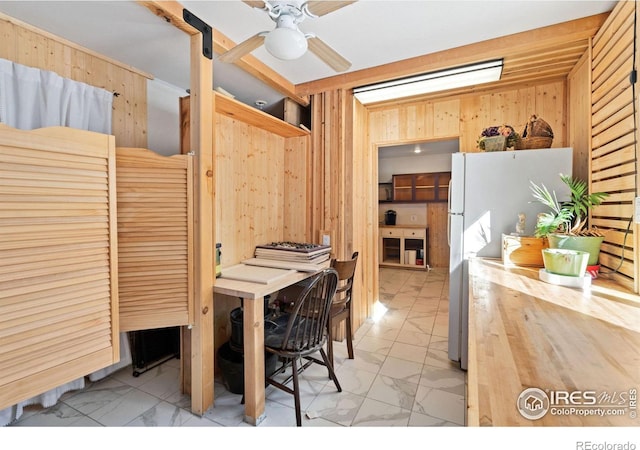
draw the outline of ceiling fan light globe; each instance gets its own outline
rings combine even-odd
[[[282,60],[294,60],[300,57],[306,52],[308,47],[307,40],[302,32],[296,29],[286,28],[276,28],[270,32],[265,38],[264,44],[269,53],[275,57]]]

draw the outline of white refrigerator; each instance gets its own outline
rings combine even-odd
[[[542,149],[475,153],[453,153],[452,158],[452,175],[449,187],[448,214],[448,238],[450,253],[448,355],[450,360],[459,362],[462,369],[467,369],[468,317],[468,260],[472,257],[501,258],[502,234],[515,233],[520,212],[526,215],[525,235],[533,235],[537,214],[546,210],[544,206],[534,201],[530,186],[530,180],[556,191],[560,200],[568,197],[568,190],[561,181],[559,173],[572,175],[572,148],[567,148]]]

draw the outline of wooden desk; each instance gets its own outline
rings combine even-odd
[[[640,420],[637,416],[640,405],[632,406],[632,390],[640,390],[640,303],[637,296],[601,277],[595,280],[589,290],[552,285],[539,280],[538,269],[506,268],[498,261],[475,259],[470,261],[468,397],[467,426],[639,426]],[[552,413],[550,407],[544,416],[531,420],[521,415],[517,407],[518,396],[527,388],[537,388],[549,394],[564,391],[576,394],[569,406],[576,406],[575,411],[564,414]],[[596,406],[610,410],[621,404],[622,415],[580,415],[590,407],[590,398],[581,397],[586,390],[613,396],[608,402],[598,400]],[[554,405],[565,405],[561,400]]]
[[[265,370],[264,351],[264,297],[314,275],[314,272],[296,272],[283,278],[268,284],[264,284],[221,278],[217,278],[214,287],[214,294],[221,294],[243,298],[243,328],[244,350],[244,370],[245,422],[256,426],[265,419],[265,381],[264,374]]]

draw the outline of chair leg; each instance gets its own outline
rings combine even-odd
[[[336,376],[334,370],[333,366],[323,348],[319,348],[321,349],[319,350],[325,364],[329,371],[329,375],[332,380],[337,388],[338,392],[342,392],[342,389]]]
[[[332,318],[329,318],[328,323],[327,349],[329,361],[331,362],[331,366],[333,367],[334,362],[333,341],[333,323],[331,319]],[[330,377],[330,372],[329,375]]]
[[[297,358],[292,359],[293,392],[295,405],[296,417],[296,423],[299,428],[301,425],[301,412],[300,395],[298,375]]]
[[[348,358],[350,359],[354,359],[354,352],[353,345],[351,320],[350,316],[348,316],[345,321],[347,345],[348,353]]]

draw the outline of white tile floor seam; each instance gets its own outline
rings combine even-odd
[[[388,268],[380,268],[380,304],[386,312],[376,321],[369,319],[355,332],[355,359],[348,360],[345,341],[334,343],[336,373],[344,391],[339,392],[329,379],[325,368],[313,365],[301,375],[302,388],[303,426],[350,427],[392,427],[463,426],[465,419],[465,372],[447,358],[448,306],[448,273],[446,269],[433,269],[427,272]],[[216,379],[214,405],[201,417],[190,412],[190,399],[179,392],[179,360],[174,359],[136,377],[132,375],[131,367],[127,367],[98,382],[88,382],[84,389],[67,393],[52,408],[27,407],[22,417],[10,426],[27,427],[31,426],[70,427],[89,426],[126,427],[226,427],[251,426],[243,422],[244,410],[240,395],[228,392],[220,380]],[[265,421],[259,427],[295,426],[295,415],[292,396],[270,386],[266,388]]]

